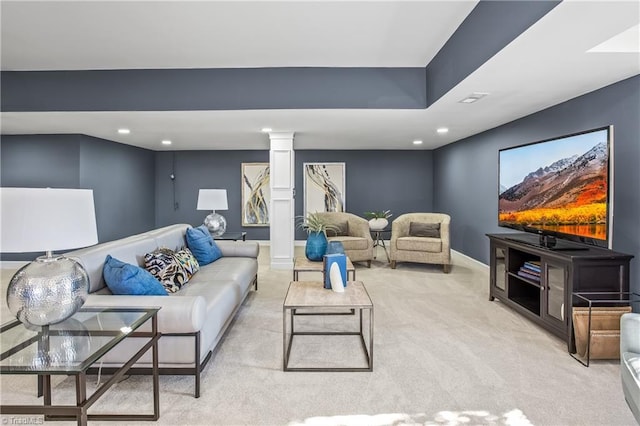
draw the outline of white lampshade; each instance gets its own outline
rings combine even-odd
[[[226,189],[200,189],[198,195],[197,210],[228,210],[227,193]]]
[[[41,252],[71,249],[95,245],[98,241],[93,194],[93,190],[81,189],[0,188],[0,251],[9,253],[30,252]]]

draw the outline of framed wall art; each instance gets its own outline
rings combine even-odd
[[[242,226],[269,226],[269,208],[271,199],[270,192],[270,164],[266,163],[242,163]]]
[[[304,214],[306,218],[308,213],[321,212],[341,212],[345,211],[345,203],[346,199],[345,194],[346,183],[345,172],[345,163],[304,163]]]

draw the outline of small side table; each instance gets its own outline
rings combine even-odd
[[[370,230],[374,241],[373,249],[374,247],[374,258],[375,260],[377,255],[375,250],[377,246],[382,246],[386,255],[388,263],[390,259],[385,243],[385,234],[390,236],[391,230],[390,228],[386,228],[381,230]]]
[[[214,241],[215,240],[228,240],[237,241],[239,240],[246,241],[246,233],[247,232],[244,231],[240,232],[225,232],[223,235],[219,236],[213,236]]]
[[[573,301],[578,301],[588,309],[588,315],[586,337],[586,351],[584,356],[585,360],[580,359],[578,355],[574,354],[571,349],[577,346],[576,341],[575,325],[573,322],[573,312],[569,318],[570,324],[570,330],[572,342],[569,353],[572,357],[583,365],[589,367],[591,357],[590,348],[591,350],[592,326],[592,310],[597,307],[609,307],[615,309],[615,307],[629,307],[636,303],[640,303],[640,294],[632,292],[574,292],[572,295]]]

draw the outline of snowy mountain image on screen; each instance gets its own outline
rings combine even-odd
[[[603,142],[594,146],[583,154],[560,159],[549,165],[529,172],[521,182],[505,190],[500,189],[499,208],[501,212],[514,212],[539,209],[552,209],[583,206],[591,204],[607,202],[607,179],[608,175],[607,152],[607,144]]]

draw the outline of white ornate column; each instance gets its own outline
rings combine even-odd
[[[271,193],[270,214],[270,245],[271,267],[275,269],[293,269],[295,228],[294,217],[295,208],[294,204],[295,168],[293,142],[294,132],[273,132],[269,133],[270,141],[270,189]]]

